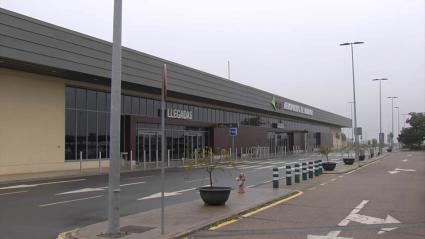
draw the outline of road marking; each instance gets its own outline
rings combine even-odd
[[[209,228],[208,230],[213,231],[211,230],[215,230],[217,229],[233,223],[237,221],[237,219],[231,219],[231,220],[221,223],[215,226]]]
[[[251,168],[258,167],[258,165],[254,165],[250,166],[245,166],[238,168],[241,169],[247,169]]]
[[[314,235],[309,235],[308,234],[307,239],[352,239],[354,238],[342,237],[338,237],[338,236],[341,231],[330,231],[326,236]]]
[[[413,155],[411,154],[406,155],[409,157],[410,157]]]
[[[153,177],[156,175],[151,175],[147,176],[143,176],[137,177],[123,178],[126,179],[140,179]]]
[[[306,189],[308,190],[315,190],[317,188],[315,187],[311,187],[311,188]]]
[[[171,192],[164,192],[164,197],[176,196],[180,195],[185,192],[192,191],[196,190],[198,188],[188,188],[190,189],[185,189],[177,191]],[[137,200],[141,201],[140,200],[152,199],[159,198],[161,197],[161,192],[157,192],[159,193],[155,193],[148,196],[137,199]],[[206,186],[210,186],[208,185],[203,185]]]
[[[388,213],[386,218],[385,219],[379,218],[363,215],[358,214],[358,212],[370,201],[366,200],[363,200],[360,204],[351,211],[350,214],[339,223],[338,226],[346,226],[351,222],[356,222],[358,223],[370,225],[375,224],[391,224],[402,223],[390,215]],[[378,233],[378,234],[382,234],[386,231],[390,231],[395,229],[398,227],[395,227],[391,228],[381,228],[381,229]]]
[[[76,179],[74,180],[58,181],[50,182],[35,184],[25,184],[10,186],[5,187],[1,187],[0,190],[5,189],[10,189],[25,188],[38,187],[36,186],[47,185],[55,184],[64,183],[72,182],[83,181],[87,179]]]
[[[408,159],[403,159],[402,162],[408,162]]]
[[[332,182],[336,181],[336,178],[334,178],[329,181],[333,181]]]
[[[320,186],[323,186],[327,184],[326,182],[322,183],[321,182]]]
[[[0,196],[7,195],[17,194],[22,193],[29,192],[27,191],[15,191],[15,192],[1,193]]]
[[[85,188],[69,191],[56,194],[54,195],[64,195],[68,194],[83,193],[90,192],[103,191],[109,188],[107,187],[109,186],[104,186],[106,187],[90,188]],[[123,184],[119,186],[121,187],[131,186],[133,185],[142,184],[146,182],[141,181],[143,182],[138,182]]]
[[[94,196],[90,197],[82,198],[70,200],[62,201],[46,204],[39,205],[39,207],[45,207],[55,205],[64,204],[73,202],[86,200],[98,198],[103,197],[103,195],[97,195],[99,196]]]
[[[345,177],[342,175],[337,176],[340,178],[341,178]]]
[[[243,218],[245,218],[253,215],[257,213],[265,210],[270,208],[287,201],[297,197],[303,194],[303,192],[301,191],[296,191],[297,193],[287,198],[285,198],[283,199],[270,204],[263,207],[250,212],[246,213],[240,216]]]
[[[189,180],[184,181],[184,182],[189,183],[194,182],[201,181],[209,179],[209,178],[206,177],[206,178],[197,179]]]
[[[396,174],[400,172],[400,171],[409,172],[414,172],[417,170],[411,169],[403,169],[397,168],[392,171],[388,171],[388,173],[392,174]]]
[[[275,166],[265,166],[263,167],[256,168],[257,170],[271,168]]]
[[[379,159],[377,159],[374,161],[364,165],[352,171],[350,171],[344,174],[348,175],[353,173],[363,168],[376,163],[379,162],[380,159],[381,159],[383,158],[379,158]]]

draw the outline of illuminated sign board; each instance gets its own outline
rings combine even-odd
[[[181,119],[192,120],[193,118],[193,112],[191,111],[176,109],[167,109],[167,117],[170,118]]]
[[[271,103],[275,111],[287,110],[312,116],[313,114],[313,110],[309,108],[296,104],[285,101],[286,102],[279,101],[278,102],[274,96],[273,97]]]

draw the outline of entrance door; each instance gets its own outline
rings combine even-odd
[[[155,131],[143,131],[139,130],[138,133],[136,140],[137,157],[137,161],[140,162],[153,162],[160,161],[161,159],[161,135],[159,132]]]

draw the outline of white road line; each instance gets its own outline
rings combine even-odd
[[[311,188],[306,189],[308,190],[315,190],[317,188],[315,187],[311,187]]]
[[[345,177],[342,175],[337,176],[340,178],[341,178]]]
[[[180,195],[185,192],[192,191],[196,190],[198,188],[188,188],[190,189],[185,189],[177,191],[171,192],[164,192],[164,197],[176,196]],[[149,199],[153,199],[160,198],[161,196],[161,192],[157,192],[159,193],[155,193],[148,196],[137,199],[139,201]],[[201,186],[201,187],[208,186],[210,185],[203,185],[205,186]]]
[[[409,160],[407,159],[403,159],[402,162],[407,162]]]
[[[49,206],[56,205],[64,204],[78,201],[88,200],[98,198],[103,197],[103,195],[97,195],[99,196],[94,196],[90,197],[82,198],[70,200],[62,201],[46,204],[39,205],[39,207],[45,207]]]
[[[368,203],[368,200],[364,200],[350,212],[349,215],[356,214]],[[339,226],[344,226],[349,225],[347,224],[351,221],[350,220],[346,218],[342,220],[338,225]]]
[[[123,178],[126,179],[140,179],[153,177],[156,175],[151,175],[147,176],[143,176],[137,177]]]
[[[258,167],[258,165],[250,165],[252,166],[248,166],[238,167],[238,169],[246,169]]]
[[[194,182],[201,181],[209,179],[210,178],[202,178],[200,179],[196,179],[184,181],[184,182],[189,183]]]
[[[321,182],[320,186],[323,186],[327,184],[326,182],[322,183]]]
[[[29,192],[27,191],[14,191],[16,192],[2,193],[1,192],[0,196],[7,195],[17,194],[22,193]]]
[[[275,166],[265,166],[263,167],[256,168],[257,170],[271,168]]]
[[[90,192],[103,191],[109,188],[107,187],[109,186],[104,186],[106,187],[89,188],[85,188],[69,191],[56,194],[54,195],[64,195],[68,194],[83,193]],[[120,185],[120,187],[124,187],[129,186],[141,184],[146,183],[142,181],[141,182],[137,182],[124,184]]]
[[[65,183],[74,182],[83,181],[87,179],[76,179],[74,180],[58,181],[50,182],[35,184],[25,184],[10,186],[5,187],[1,187],[0,190],[5,189],[9,189],[26,188],[35,187],[43,185],[47,185],[56,184]]]
[[[332,181],[336,181],[336,178],[334,178],[330,180],[330,181],[334,182]]]

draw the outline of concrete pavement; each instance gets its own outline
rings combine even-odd
[[[344,239],[394,238],[413,239],[425,237],[425,152],[397,152],[357,170],[338,175],[324,175],[308,183],[291,186],[290,188],[304,191],[303,195],[287,202],[214,230],[203,230],[189,236],[189,238],[271,238]]]

